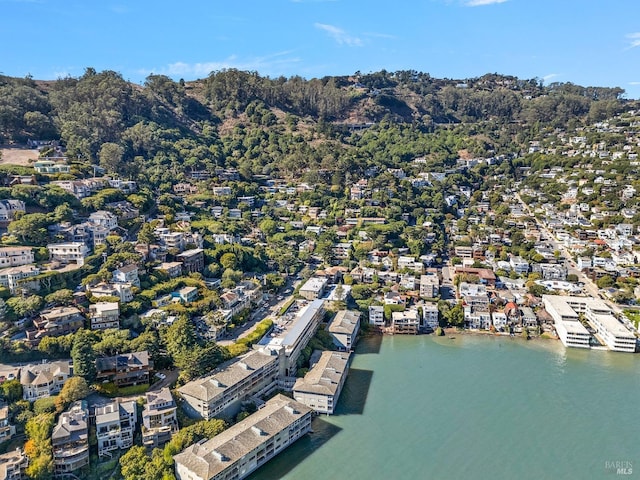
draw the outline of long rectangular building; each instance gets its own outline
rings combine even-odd
[[[188,447],[180,453],[174,456],[176,476],[178,480],[240,480],[246,477],[308,432],[311,427],[312,409],[283,395],[278,395],[266,403],[260,410],[211,439],[202,441]]]
[[[319,413],[333,414],[348,373],[350,357],[350,352],[342,352],[324,351],[317,362],[304,377],[297,380],[293,388],[293,395],[295,400],[312,408]]]
[[[189,382],[177,390],[184,400],[183,407],[189,415],[206,419],[225,415],[229,413],[234,414],[233,410],[240,406],[241,401],[245,400],[254,395],[260,395],[270,392],[276,385],[279,368],[279,356],[267,350],[255,350],[218,368],[212,375]]]
[[[546,311],[550,314],[554,321],[554,326],[559,338],[566,347],[585,348],[590,348],[589,340],[591,336],[589,332],[580,322],[578,313],[560,296],[543,295],[542,299]]]
[[[300,310],[298,314],[293,320],[291,325],[286,325],[282,333],[277,337],[266,336],[258,343],[258,347],[281,351],[284,350],[285,360],[281,374],[285,376],[295,376],[297,369],[297,361],[301,352],[307,345],[315,333],[324,316],[324,300],[318,299],[311,302]]]
[[[629,353],[634,353],[636,349],[636,337],[614,316],[612,311],[602,300],[591,297],[560,296],[544,295],[543,300],[546,310],[553,318],[559,336],[566,346],[578,346],[588,348],[590,334],[578,320],[581,313],[595,331],[597,335],[611,350]]]

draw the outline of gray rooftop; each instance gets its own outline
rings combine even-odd
[[[346,334],[351,335],[355,333],[358,327],[360,319],[360,312],[349,310],[339,310],[331,322],[328,327],[328,332],[336,334]]]
[[[208,480],[228,468],[253,450],[312,411],[310,408],[282,395],[278,395],[266,403],[264,407],[240,422],[207,441],[197,443],[188,447],[180,453],[174,456],[175,464],[181,464],[193,472],[200,478]]]
[[[177,390],[183,395],[188,395],[197,399],[208,402],[214,399],[238,383],[253,374],[253,372],[269,364],[278,361],[276,356],[266,354],[259,350],[254,350],[241,357],[233,360],[216,369],[212,375],[189,382]]]
[[[350,355],[350,352],[341,352],[323,351],[319,361],[311,368],[304,378],[297,379],[293,388],[294,391],[328,395],[335,395],[339,384],[343,376],[347,374]]]

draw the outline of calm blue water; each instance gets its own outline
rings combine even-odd
[[[634,355],[595,351],[567,350],[557,341],[525,341],[518,339],[466,336],[454,338],[423,336],[368,337],[360,343],[335,416],[318,418],[313,422],[314,433],[299,441],[253,475],[250,480],[293,479],[347,479],[351,480],[416,479],[563,479],[640,478],[640,357]],[[631,462],[623,465],[632,468],[631,476],[617,475],[613,462]]]

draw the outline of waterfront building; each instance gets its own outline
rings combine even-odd
[[[430,329],[434,331],[439,325],[439,311],[436,303],[428,303],[422,306],[423,316],[423,324],[425,328]]]
[[[118,400],[95,408],[95,416],[96,434],[98,445],[98,455],[101,457],[107,455],[111,457],[111,451],[119,449],[129,449],[133,444],[133,438],[137,417],[136,401],[130,401],[126,402]]]
[[[419,325],[418,310],[412,309],[399,312],[392,312],[391,331],[395,334],[418,334]]]
[[[384,310],[384,306],[380,305],[369,306],[369,324],[375,325],[377,327],[385,327]]]
[[[69,409],[61,414],[57,424],[53,431],[51,438],[53,453],[54,473],[60,476],[74,472],[89,464],[88,419],[88,410],[86,401],[79,401],[72,404]]]
[[[281,366],[281,376],[286,377],[294,377],[297,371],[297,361],[302,351],[307,345],[315,333],[324,316],[324,300],[318,298],[300,309],[295,318],[282,325],[282,332],[277,336],[266,336],[257,344],[261,348],[266,348],[270,350],[283,351],[285,356],[284,362]],[[292,385],[283,385],[284,388],[291,388]]]
[[[293,388],[293,395],[295,400],[311,408],[318,413],[333,414],[347,376],[350,360],[350,352],[340,352],[324,351],[316,364],[312,366],[304,378],[298,378]]]
[[[636,352],[636,337],[614,316],[612,311],[602,300],[591,297],[560,296],[544,295],[543,300],[546,310],[553,318],[557,328],[559,318],[565,324],[572,318],[574,323],[579,320],[579,315],[583,314],[587,321],[595,331],[596,336],[606,344],[609,349],[622,352],[632,353]],[[563,342],[567,346],[574,346],[567,343]],[[561,339],[561,333],[557,332]]]
[[[546,311],[550,314],[554,321],[554,325],[559,338],[566,347],[586,348],[590,348],[589,340],[591,336],[588,331],[580,322],[578,313],[560,296],[543,295],[542,299]]]
[[[355,342],[360,326],[360,312],[349,310],[339,310],[336,314],[332,321],[328,325],[327,330],[331,336],[334,344],[338,350],[345,351],[351,351]]]
[[[174,456],[176,476],[178,480],[217,480],[230,479],[241,480],[274,457],[309,431],[311,427],[312,409],[283,395],[278,395],[267,402],[265,406],[250,416],[209,440],[204,440],[188,447],[180,453]]]
[[[270,392],[275,388],[280,367],[279,362],[279,356],[268,351],[254,350],[221,366],[212,375],[192,381],[177,389],[184,401],[183,407],[190,416],[208,419],[219,416],[233,414],[238,410],[242,401],[248,400],[253,396],[262,395]]]
[[[176,411],[177,407],[169,388],[164,388],[157,392],[146,392],[146,402],[142,416],[142,441],[144,445],[150,448],[156,448],[161,446],[171,439],[172,434],[179,430]]]

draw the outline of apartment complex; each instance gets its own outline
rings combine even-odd
[[[341,351],[351,351],[356,341],[356,337],[360,327],[360,312],[349,310],[339,310],[328,326],[327,329],[333,340],[334,345]]]
[[[195,249],[187,250],[177,255],[176,259],[182,263],[183,268],[183,272],[185,275],[191,273],[197,272],[201,272],[204,268],[204,250],[200,248]]]
[[[302,307],[294,318],[282,326],[282,333],[276,337],[266,336],[257,344],[261,347],[277,351],[284,351],[285,359],[281,373],[284,376],[295,376],[297,369],[297,361],[301,352],[306,346],[315,333],[319,324],[322,320],[324,315],[324,300],[317,299]]]
[[[211,439],[198,442],[174,456],[176,476],[178,480],[225,480],[229,479],[241,480],[274,457],[309,431],[311,427],[312,409],[281,394],[266,402],[266,405],[255,413]]]
[[[380,305],[369,306],[369,323],[377,327],[385,327],[384,310],[384,306]]]
[[[304,377],[297,379],[293,388],[293,395],[295,400],[311,408],[317,413],[333,414],[348,372],[351,352],[341,352],[323,351],[319,360],[308,372]]]
[[[169,388],[164,388],[157,392],[148,392],[145,394],[146,398],[146,403],[142,415],[142,441],[144,445],[150,448],[160,447],[170,440],[173,433],[177,432],[179,428],[176,413],[177,407]]]
[[[98,455],[101,457],[106,455],[111,456],[110,452],[119,449],[129,449],[133,444],[133,439],[137,418],[136,401],[130,401],[127,402],[116,400],[112,402],[95,408],[95,417],[96,433],[98,445]]]
[[[559,296],[543,295],[543,302],[546,310],[553,318],[557,333],[565,346],[589,348],[589,339],[591,335],[588,331],[580,322],[579,315],[584,314],[584,318],[594,330],[597,337],[611,350],[629,353],[634,353],[636,349],[636,336],[621,323],[616,318],[611,310],[602,300],[591,297]],[[587,336],[585,340],[585,331]]]
[[[51,438],[53,451],[54,472],[57,475],[69,474],[89,465],[88,418],[88,410],[86,401],[79,401],[72,404],[69,409],[61,414],[57,424],[53,431]]]
[[[439,325],[439,312],[437,304],[433,303],[428,303],[422,306],[423,316],[423,324],[425,328],[435,331],[435,330]]]
[[[267,393],[275,387],[279,371],[279,356],[274,352],[259,350],[254,350],[218,368],[212,375],[189,382],[178,389],[184,401],[184,409],[191,416],[207,419],[223,415],[233,414],[239,409],[241,402],[255,396]]]
[[[420,297],[425,298],[436,298],[439,294],[439,279],[437,275],[433,274],[426,275],[421,275],[420,280]]]

